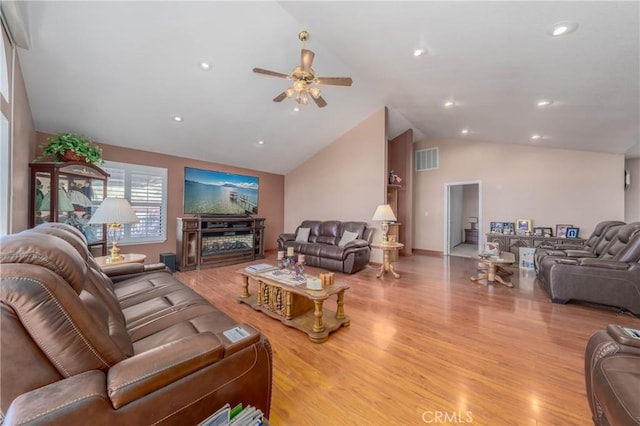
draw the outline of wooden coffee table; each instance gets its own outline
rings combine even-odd
[[[344,295],[346,290],[350,288],[349,284],[335,283],[320,290],[311,290],[306,288],[306,280],[298,285],[292,285],[285,283],[292,280],[285,280],[271,274],[272,271],[257,273],[241,269],[236,272],[241,275],[243,284],[242,294],[238,297],[238,301],[247,304],[253,308],[273,318],[278,319],[285,325],[298,329],[307,333],[311,341],[315,343],[321,343],[328,340],[329,334],[341,327],[350,326],[350,321],[344,311]],[[330,297],[337,294],[337,307],[335,312],[324,308],[322,303]],[[253,295],[249,293],[249,280],[256,282],[257,293]]]
[[[510,272],[503,268],[502,265],[509,265],[515,263],[515,257],[513,253],[509,252],[503,252],[497,257],[494,256],[490,257],[479,257],[476,259],[489,266],[486,272],[474,277],[469,278],[474,281],[486,280],[487,284],[492,284],[497,282],[508,287],[513,287],[513,283],[505,281],[498,274],[499,270],[507,273],[508,274],[513,274]]]

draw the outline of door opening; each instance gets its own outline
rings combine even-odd
[[[482,186],[481,181],[469,181],[467,182],[445,183],[444,218],[444,254],[469,257],[478,253],[482,245]]]

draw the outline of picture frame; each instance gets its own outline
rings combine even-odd
[[[508,235],[515,235],[516,231],[514,222],[503,222],[503,234]]]
[[[495,233],[502,234],[503,232],[503,223],[501,222],[490,222],[490,233]]]
[[[516,219],[516,230],[518,235],[530,235],[532,231],[532,223],[531,219]]]
[[[566,235],[567,229],[573,227],[573,225],[571,224],[557,224],[556,227],[556,237],[561,238],[566,238]]]
[[[575,227],[568,227],[566,230],[566,238],[571,239],[573,239],[578,238],[579,232],[579,228]]]
[[[550,227],[543,227],[543,236],[546,237],[552,237],[553,235],[553,229]]]
[[[534,227],[533,230],[533,236],[539,237],[543,237],[545,228],[541,227]]]

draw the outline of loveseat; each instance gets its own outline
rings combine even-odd
[[[272,352],[267,338],[249,324],[239,324],[175,278],[163,265],[130,264],[113,267],[113,280],[101,270],[89,252],[82,234],[70,226],[62,224],[47,224],[0,239],[0,266],[1,349],[0,370],[0,421],[3,425],[26,424],[104,425],[129,424],[197,424],[226,403],[252,405],[269,414],[272,380]],[[227,331],[241,327],[244,337],[237,339]]]
[[[606,232],[605,240],[611,238],[607,245],[597,257],[584,257],[578,258],[549,256],[542,260],[538,278],[544,288],[549,294],[553,303],[565,303],[571,300],[611,306],[629,311],[635,315],[640,317],[640,221],[617,227],[612,227]]]
[[[640,334],[637,330],[610,324],[607,329],[598,331],[590,337],[585,350],[585,378],[587,395],[595,426],[640,425]]]
[[[327,221],[305,220],[297,228],[295,233],[284,233],[279,236],[277,242],[279,251],[287,251],[288,247],[293,247],[295,255],[301,254],[305,255],[305,263],[309,265],[346,273],[352,274],[364,268],[369,262],[371,250],[370,246],[374,229],[368,227],[366,222],[347,221],[343,222],[333,220]]]

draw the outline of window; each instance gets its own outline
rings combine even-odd
[[[133,209],[140,220],[138,224],[123,225],[124,230],[119,245],[159,242],[164,242],[166,238],[167,216],[167,169],[155,167],[137,165],[110,161],[106,161],[102,168],[110,175],[107,182],[107,196],[112,197],[126,198],[130,203]]]
[[[421,150],[415,152],[415,171],[422,171],[438,169],[439,168],[438,147]]]

